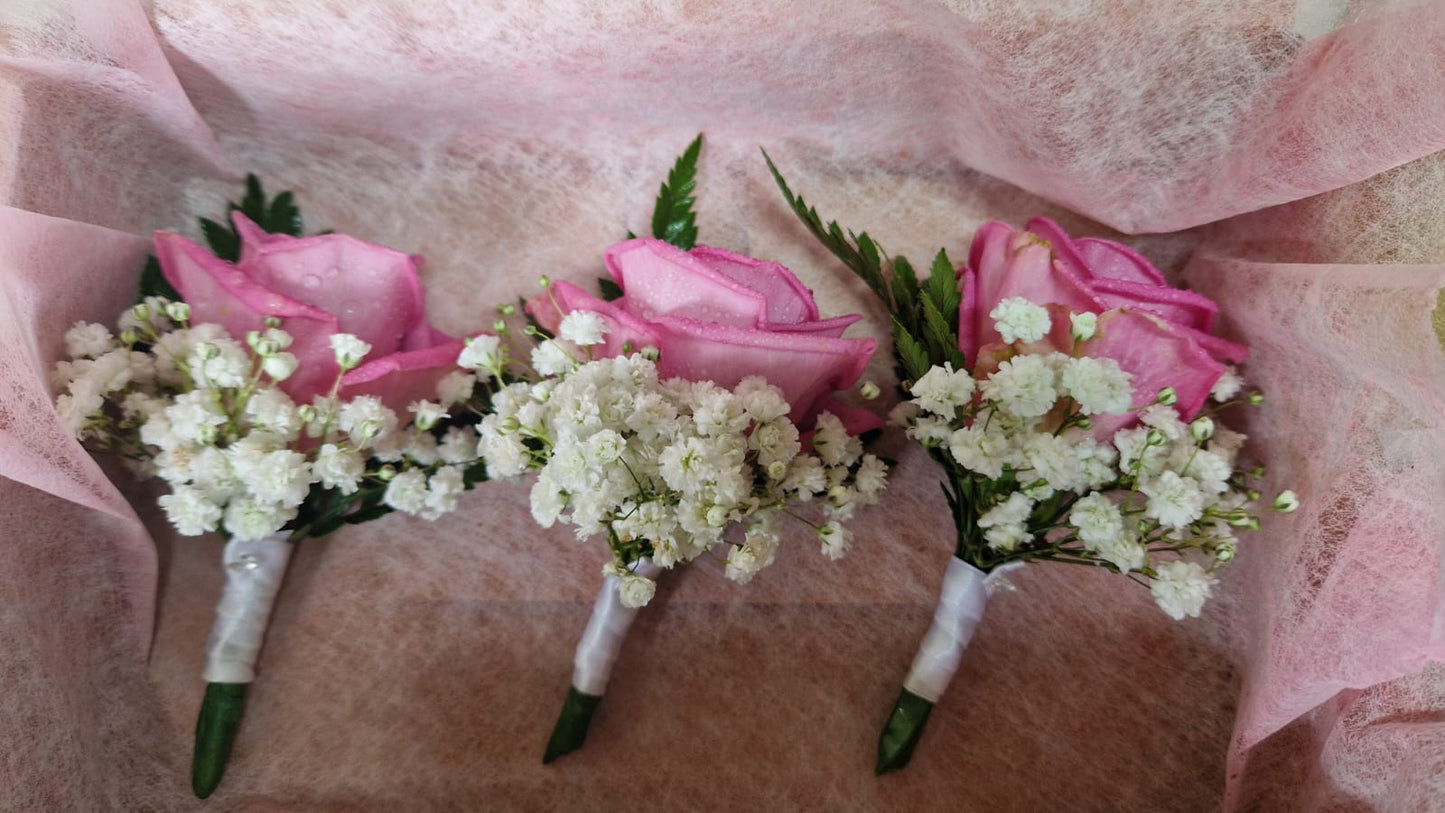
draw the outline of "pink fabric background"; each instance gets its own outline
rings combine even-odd
[[[0,680],[0,810],[739,809],[1433,810],[1445,808],[1445,321],[1445,6],[1437,2],[816,2],[454,2],[11,0],[0,7]],[[875,736],[930,613],[950,548],[945,507],[927,458],[900,444],[890,500],[861,517],[854,554],[831,566],[800,535],[773,569],[741,589],[708,562],[669,577],[634,629],[586,749],[548,768],[538,763],[599,578],[602,550],[531,526],[524,485],[487,484],[437,524],[394,517],[301,547],[283,593],[229,775],[209,803],[190,799],[186,772],[204,639],[221,581],[218,538],[174,538],[154,508],[155,487],[95,463],[66,436],[50,408],[46,371],[74,319],[110,320],[133,290],[149,231],[215,212],[247,169],[297,192],[311,228],[335,228],[422,255],[432,321],[455,334],[485,326],[488,307],[527,292],[541,273],[586,283],[601,272],[601,250],[629,228],[643,232],[659,176],[697,130],[708,133],[700,192],[703,241],[785,262],[817,291],[824,311],[878,313],[861,286],[809,242],[782,208],[755,150],[765,144],[813,204],[918,259],[942,245],[960,257],[979,222],[1049,214],[1077,234],[1118,235],[1223,304],[1226,332],[1256,348],[1248,371],[1270,396],[1248,419],[1275,486],[1296,485],[1305,506],[1254,534],[1202,619],[1174,624],[1117,576],[1062,568],[1029,569],[996,601],[909,770],[877,780],[870,773]]]

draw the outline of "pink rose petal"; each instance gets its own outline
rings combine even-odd
[[[819,315],[813,295],[792,272],[779,263],[764,261],[716,248],[699,246],[690,251],[691,256],[702,261],[714,270],[763,296],[765,300],[767,322],[777,326],[817,320]]]
[[[802,333],[840,338],[848,327],[862,319],[861,314],[852,314],[825,320],[810,321],[793,324],[772,324],[768,326],[773,331],[789,333]]]
[[[281,387],[294,399],[307,402],[316,393],[329,389],[339,371],[328,338],[337,331],[337,319],[328,313],[261,286],[234,265],[217,258],[204,248],[175,233],[160,231],[155,234],[156,255],[164,276],[191,308],[191,324],[212,323],[221,325],[235,339],[242,342],[248,331],[261,329],[266,316],[282,319],[282,327],[294,337],[290,351],[298,358],[299,368]]]
[[[1191,420],[1204,404],[1212,387],[1225,370],[1188,332],[1154,315],[1139,311],[1114,309],[1099,316],[1096,336],[1079,346],[1076,354],[1115,359],[1121,368],[1133,376],[1135,407],[1152,403],[1163,387],[1173,387],[1178,397],[1176,409],[1185,420]],[[1137,416],[1130,414],[1120,416],[1094,415],[1094,434],[1102,438],[1135,422]]]
[[[696,381],[707,380],[730,388],[749,375],[759,375],[781,389],[792,407],[790,417],[799,424],[815,416],[819,400],[831,391],[852,386],[861,375],[877,346],[873,339],[840,339],[807,334],[759,331],[668,316],[653,320],[661,341],[662,353],[657,366],[662,377],[680,377]]]
[[[284,235],[269,235],[258,241],[259,229],[239,212],[232,212],[232,219],[243,236],[242,260],[236,265],[261,286],[337,316],[339,331],[351,333],[368,342],[376,353],[387,354],[400,348],[407,336],[423,322],[424,302],[417,271],[417,259],[410,255],[339,234],[297,238]]]
[[[437,387],[442,378],[456,369],[456,361],[465,345],[464,339],[449,339],[445,342],[422,349],[394,353],[376,358],[370,358],[343,376],[338,394],[343,400],[363,395],[373,395],[379,397],[385,405],[405,419],[407,406],[414,401],[438,399]]]
[[[768,324],[767,302],[763,295],[737,282],[708,263],[662,241],[649,238],[639,238],[612,246],[606,252],[605,261],[611,275],[627,294],[618,303],[626,310],[643,319],[668,315],[742,327],[758,327]]]
[[[1105,239],[1086,237],[1074,241],[1075,248],[1091,270],[1095,279],[1113,279],[1150,285],[1167,286],[1168,282],[1158,270],[1148,260],[1126,245]]]
[[[579,310],[595,312],[602,317],[608,328],[603,344],[593,350],[596,357],[618,356],[626,352],[636,352],[647,346],[660,347],[658,332],[646,322],[613,303],[592,296],[578,286],[559,280],[550,286],[550,297],[545,293],[535,297],[526,304],[525,309],[543,328],[556,336],[563,315]]]
[[[1107,308],[1128,307],[1149,312],[1174,323],[1203,331],[1210,330],[1219,307],[1209,298],[1194,292],[1168,286],[1158,286],[1142,283],[1108,279],[1098,279],[1093,282],[1093,292]]]

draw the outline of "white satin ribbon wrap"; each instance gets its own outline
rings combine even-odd
[[[1022,562],[1013,562],[994,569],[989,575],[956,557],[951,557],[944,579],[932,624],[925,635],[903,686],[909,692],[933,703],[939,700],[959,667],[963,653],[983,616],[992,585],[1005,573],[1022,566]]]
[[[227,581],[216,611],[216,617],[208,640],[204,680],[216,683],[249,683],[255,679],[255,667],[276,595],[279,590],[294,546],[286,541],[287,533],[277,533],[259,540],[229,540],[224,549],[223,560]]]
[[[623,606],[619,593],[620,579],[610,574],[598,594],[590,620],[577,647],[574,660],[573,687],[582,693],[595,696],[604,695],[611,672],[627,632],[639,609]],[[652,580],[663,570],[644,557],[631,570],[636,574]]]

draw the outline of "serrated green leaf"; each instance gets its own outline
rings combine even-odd
[[[180,300],[180,295],[165,278],[156,257],[153,255],[148,257],[139,282],[138,301],[143,301],[146,297],[153,296],[163,297],[175,301]]]
[[[703,137],[700,133],[689,145],[670,170],[666,180],[660,187],[652,218],[652,232],[654,237],[665,241],[684,250],[695,248],[697,239],[696,214],[692,209],[695,199],[692,195],[696,182],[696,167],[702,145]]]
[[[905,257],[897,256],[891,262],[893,272],[892,287],[896,311],[911,331],[915,333],[919,332],[920,325],[917,317],[918,289],[917,275]]]
[[[254,222],[261,223],[266,219],[267,211],[265,195],[259,178],[253,174],[248,174],[246,180],[247,191],[238,207],[241,212]]]
[[[303,227],[299,209],[293,202],[293,192],[285,191],[276,196],[270,206],[262,228],[268,232],[288,235],[298,237],[302,234]]]
[[[924,319],[924,334],[930,349],[931,360],[934,365],[940,365],[946,362],[951,362],[955,369],[963,369],[963,356],[958,347],[958,339],[956,331],[941,314],[930,297],[922,300]]]
[[[940,249],[933,260],[928,287],[928,294],[945,320],[952,324],[956,324],[961,299],[954,267],[945,250]]]
[[[611,277],[598,277],[598,286],[601,297],[604,301],[613,301],[620,298],[624,295],[623,289]]]
[[[233,263],[239,258],[240,250],[240,240],[239,236],[232,227],[207,218],[199,218],[199,223],[204,236],[212,252],[219,258]]]
[[[901,322],[895,319],[893,331],[896,355],[906,374],[900,384],[905,387],[923,376],[931,366],[928,353],[923,346],[908,330]]]

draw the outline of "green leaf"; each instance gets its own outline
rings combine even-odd
[[[598,286],[601,296],[604,301],[613,301],[620,298],[624,295],[623,289],[611,277],[600,277],[598,280]]]
[[[901,693],[880,736],[875,771],[876,776],[903,768],[908,764],[921,737],[928,718],[933,707],[933,703],[904,689]]]
[[[592,717],[603,697],[583,693],[573,687],[569,687],[568,693],[557,722],[547,744],[543,758],[544,765],[581,748],[585,741]]]
[[[153,296],[163,297],[178,302],[181,298],[179,294],[164,277],[156,257],[152,255],[148,258],[139,282],[138,301],[143,301],[146,297]]]
[[[195,731],[192,770],[192,790],[198,798],[205,799],[214,791],[222,779],[244,711],[247,683],[215,683],[207,684]]]
[[[208,218],[198,218],[204,236],[212,252],[219,258],[233,263],[240,257],[240,237],[231,225],[224,225]]]
[[[931,298],[923,298],[924,330],[926,340],[931,349],[931,360],[936,366],[950,361],[956,369],[963,369],[963,354],[958,348],[958,338],[955,330],[941,314]]]
[[[895,353],[905,374],[899,383],[905,387],[923,376],[931,366],[928,353],[923,346],[908,330],[901,322],[895,319],[894,324],[894,332]]]
[[[940,249],[933,261],[928,286],[928,296],[934,303],[940,313],[949,324],[957,324],[958,312],[961,302],[961,297],[953,264],[949,259],[945,250]]]
[[[697,239],[696,216],[692,208],[695,200],[692,195],[696,182],[696,166],[700,153],[703,137],[700,133],[677,160],[660,188],[652,218],[652,235],[684,250],[694,249]]]
[[[918,333],[920,327],[917,316],[919,288],[916,273],[905,257],[899,256],[892,260],[893,275],[892,284],[895,308],[911,332]]]
[[[293,202],[293,192],[285,191],[276,196],[272,202],[267,215],[264,221],[258,221],[267,232],[285,234],[298,237],[302,234],[303,228],[299,209]]]

